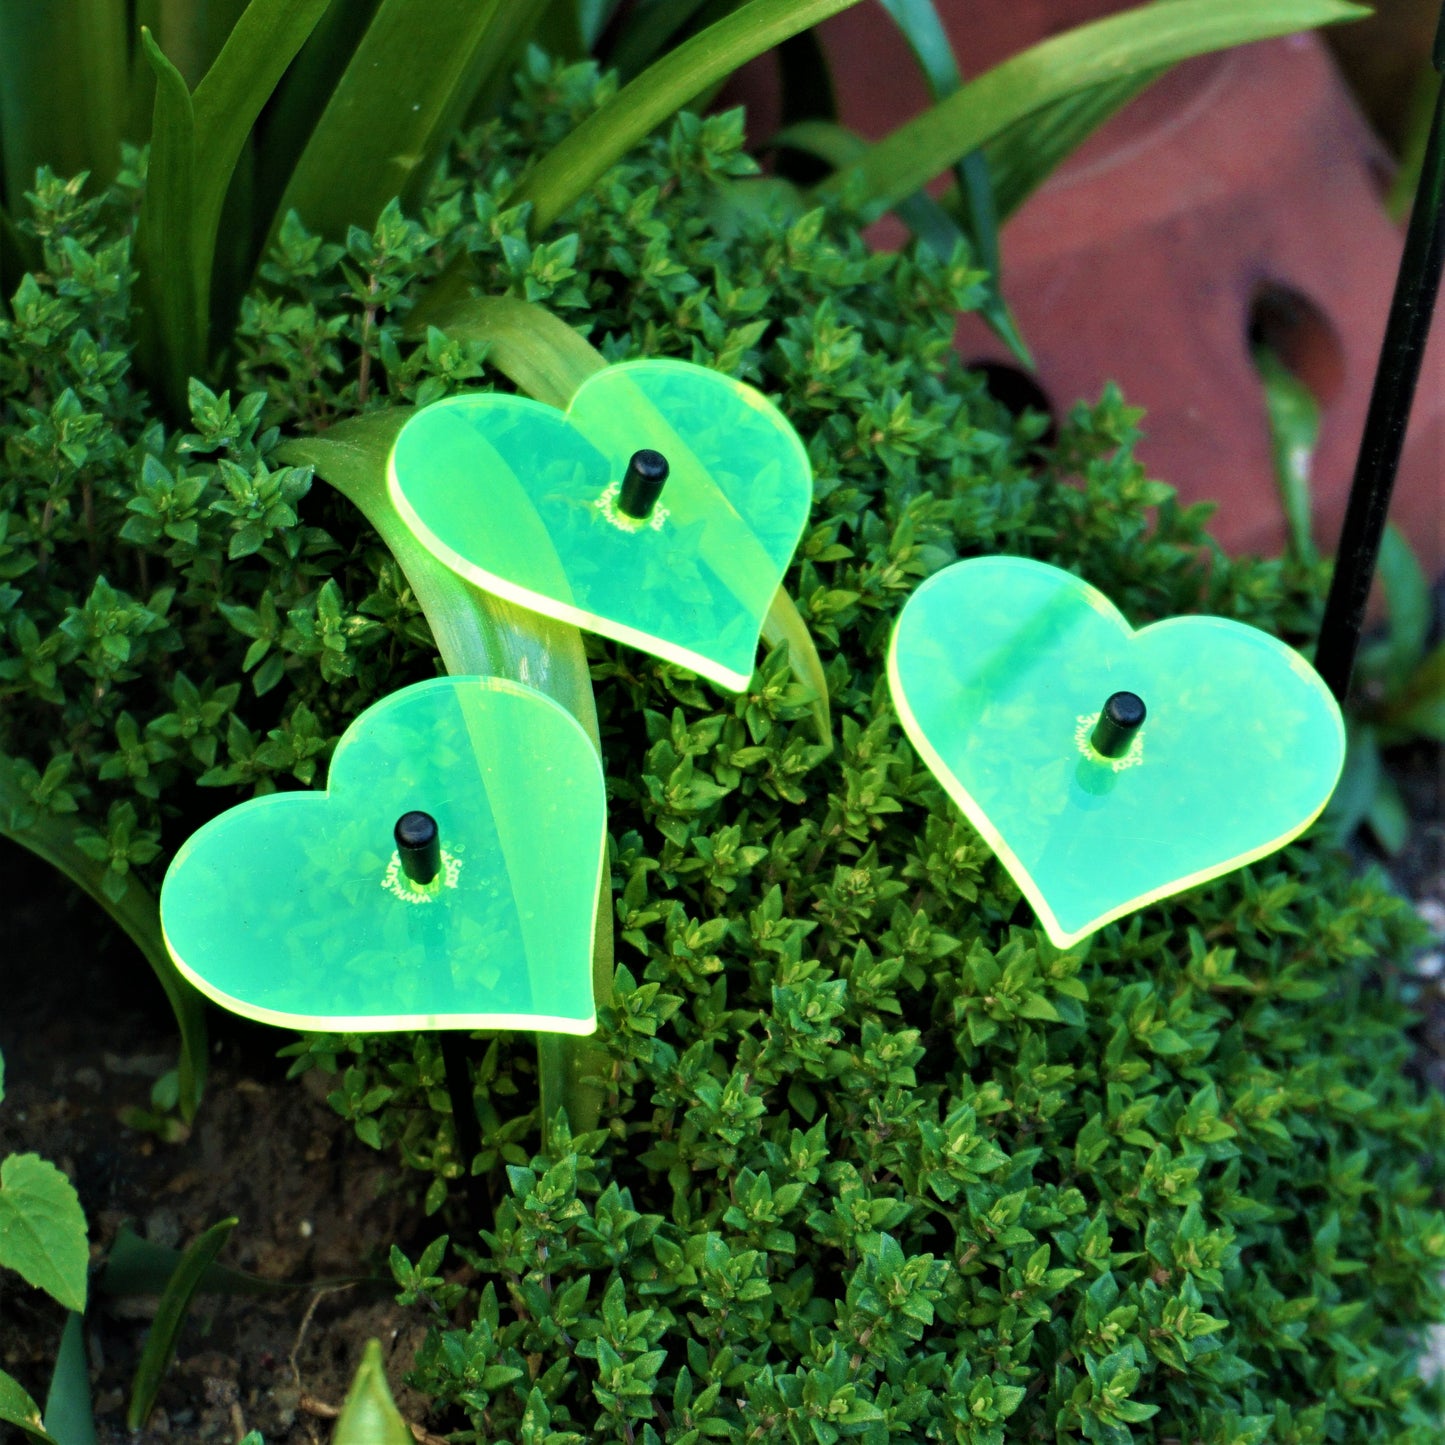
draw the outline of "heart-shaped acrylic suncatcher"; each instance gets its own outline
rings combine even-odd
[[[449,399],[424,409],[404,427],[391,454],[390,487],[396,506],[418,539],[447,566],[495,595],[674,661],[736,692],[745,688],[752,674],[760,630],[806,523],[813,493],[807,453],[785,418],[757,390],[688,362],[652,360],[618,364],[597,373],[581,385],[566,412],[517,396],[484,392]],[[640,449],[661,452],[670,470],[659,501],[646,521],[635,521],[618,510],[618,494],[630,457]]]
[[[1106,597],[1070,573],[1026,559],[991,557],[956,564],[930,578],[910,597],[896,625],[888,657],[889,684],[905,730],[928,766],[1008,868],[1054,943],[1065,947],[1128,912],[1265,856],[1300,834],[1322,810],[1338,780],[1344,757],[1344,730],[1336,702],[1307,662],[1278,640],[1245,625],[1214,617],[1176,617],[1134,632]],[[1093,730],[1106,699],[1123,690],[1144,699],[1148,716],[1122,757],[1106,759],[1092,745]]]
[[[209,997],[246,1017],[303,1029],[379,1031],[428,1028],[519,1028],[586,1035],[596,1029],[591,974],[592,933],[605,845],[605,788],[598,753],[577,721],[549,697],[498,678],[438,678],[391,693],[352,722],[335,750],[326,792],[285,792],[247,801],[209,822],[183,845],[166,875],[160,905],[165,940],[179,968]],[[437,820],[442,867],[432,884],[413,885],[402,869],[391,832],[399,816],[417,809]]]

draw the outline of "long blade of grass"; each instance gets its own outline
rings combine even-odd
[[[359,508],[379,533],[401,567],[428,620],[447,671],[455,675],[483,674],[509,677],[548,693],[577,717],[601,753],[600,733],[585,650],[578,630],[487,594],[445,567],[420,545],[395,509],[387,486],[387,462],[395,439],[411,410],[399,408],[349,419],[330,428],[324,436],[293,440],[284,444],[279,455],[290,465],[308,465]],[[560,1085],[560,1103],[575,1131],[596,1127],[606,1098],[601,1080],[606,1057],[593,1040],[537,1035],[543,1077]],[[614,973],[611,880],[604,869],[594,934],[592,973],[595,1003],[599,1009],[611,1003]],[[544,1135],[550,1128],[551,1097],[543,1114]],[[541,375],[557,375],[565,366],[539,367]]]
[[[24,191],[33,186],[36,167],[47,164],[64,177],[89,170],[100,184],[111,180],[118,170],[126,107],[126,0],[0,0],[0,147],[8,206],[17,211]]]
[[[206,299],[198,290],[193,228],[194,200],[194,114],[190,94],[178,70],[162,52],[148,29],[142,28],[142,44],[156,80],[147,185],[138,235],[142,305],[141,331],[142,353],[148,371],[174,410],[184,415],[188,377],[202,373],[207,310]]]
[[[998,233],[998,218],[994,189],[986,154],[976,149],[961,157],[953,166],[957,183],[957,209],[978,262],[989,274],[986,297],[979,311],[1024,367],[1032,367],[1032,358],[1002,294],[1002,261]],[[956,92],[964,82],[947,33],[932,0],[881,0],[911,49],[923,73],[932,99],[938,103]]]
[[[1433,121],[1435,93],[1439,80],[1433,66],[1424,64],[1414,90],[1406,124],[1405,141],[1399,164],[1386,199],[1386,209],[1395,221],[1402,224],[1406,221],[1420,182],[1429,136]]]
[[[624,83],[635,77],[708,4],[708,0],[641,0],[628,13],[615,42],[605,59],[607,68],[615,70]]]
[[[512,204],[531,203],[531,232],[541,233],[566,211],[605,171],[674,112],[747,61],[805,29],[855,4],[858,0],[749,0],[748,4],[689,39],[644,71],[560,142],[523,179],[509,199]]]
[[[13,295],[20,277],[35,264],[34,248],[31,239],[20,231],[7,211],[0,207],[0,298],[8,298]]]
[[[588,52],[593,50],[619,7],[620,0],[559,0],[559,3],[575,3],[578,29],[583,46]]]
[[[95,1283],[96,1291],[113,1298],[142,1295],[161,1295],[183,1260],[183,1252],[165,1247],[139,1236],[127,1225],[122,1225],[107,1255],[105,1265]],[[271,1297],[306,1290],[326,1289],[364,1282],[370,1277],[354,1276],[296,1281],[270,1280],[212,1263],[203,1273],[196,1292],[233,1296]]]
[[[955,214],[922,189],[897,203],[891,210],[914,236],[943,258],[950,258],[958,245],[972,246],[969,236]],[[773,139],[773,145],[792,147],[817,156],[835,170],[851,164],[867,153],[869,143],[854,132],[832,122],[806,121],[780,131]],[[1032,367],[1032,358],[996,286],[990,287],[979,310],[1023,366]]]
[[[1006,221],[1081,143],[1164,73],[1161,67],[1095,86],[1038,110],[993,138],[985,148],[999,222]],[[953,198],[951,193],[942,200],[948,207]]]
[[[93,1412],[82,1315],[71,1311],[66,1321],[47,1396],[44,1415],[45,1431],[66,1445],[98,1445]]]
[[[295,209],[310,229],[342,237],[350,225],[370,228],[390,198],[414,199],[437,156],[493,64],[505,58],[514,34],[541,16],[547,0],[383,0],[308,141],[287,184],[271,228],[273,238],[287,210]]]
[[[605,358],[565,321],[545,309],[513,297],[471,298],[429,309],[419,319],[414,315],[407,329],[414,332],[432,325],[453,339],[486,344],[488,362],[512,380],[527,396],[563,410],[588,376],[606,368]]]
[[[814,694],[811,710],[820,741],[832,748],[830,694],[827,679],[811,633],[790,595],[780,585],[762,627],[762,638],[770,648],[784,643],[788,645],[790,666],[796,678],[807,686]]]
[[[260,113],[283,75],[326,11],[330,0],[251,0],[193,94],[195,164],[192,225],[197,292],[208,299],[215,251],[223,204],[239,159]]]
[[[1398,693],[1382,711],[1382,724],[1407,734],[1413,733],[1445,744],[1445,642],[1441,642],[1420,660]]]
[[[1321,416],[1318,402],[1307,386],[1290,371],[1275,352],[1262,345],[1254,349],[1253,358],[1262,386],[1271,439],[1275,479],[1285,518],[1289,549],[1296,561],[1308,566],[1318,559],[1312,538],[1312,464],[1319,436]]]
[[[451,572],[420,545],[393,506],[387,488],[387,461],[394,439],[410,415],[410,408],[395,408],[348,419],[332,427],[323,435],[285,442],[279,454],[288,465],[308,465],[352,502],[367,518],[397,560],[427,618],[447,670],[455,674],[484,674],[511,677],[547,692],[574,714],[596,743],[599,736],[589,670],[578,630],[489,595]]]
[[[1432,591],[1421,564],[1403,533],[1392,524],[1387,524],[1381,544],[1378,573],[1384,593],[1389,625],[1382,658],[1388,688],[1393,692],[1402,687],[1425,651],[1434,611]]]
[[[239,1220],[233,1217],[214,1224],[189,1246],[163,1292],[135,1374],[127,1416],[127,1425],[132,1432],[142,1429],[149,1417],[166,1370],[173,1357],[178,1337],[191,1303],[207,1271]]]
[[[193,91],[216,59],[249,0],[132,0],[140,22],[147,25]]]
[[[823,183],[828,189],[857,183],[868,200],[867,215],[881,215],[965,155],[988,143],[1012,124],[1064,98],[1109,81],[1117,81],[1203,53],[1318,26],[1364,17],[1369,11],[1346,0],[1170,0],[1120,13],[1052,38],[996,66],[873,146],[866,157]]]
[[[144,954],[168,998],[181,1035],[181,1051],[178,1063],[179,1103],[184,1119],[193,1120],[204,1084],[207,1060],[204,1008],[201,996],[179,973],[165,948],[156,900],[132,874],[128,874],[120,898],[111,900],[104,891],[107,865],[89,857],[76,846],[71,826],[60,817],[33,808],[19,787],[12,761],[0,754],[0,833],[55,867],[104,908]]]
[[[273,99],[266,108],[257,129],[256,184],[256,216],[273,217],[294,168],[375,13],[379,0],[333,0],[277,88]]]
[[[786,128],[773,137],[771,144],[799,149],[817,156],[835,171],[852,164],[866,154],[870,144],[863,137],[839,124],[825,121],[805,121]],[[920,191],[898,203],[892,210],[915,237],[927,245],[940,257],[949,258],[957,245],[967,243],[967,237],[958,220],[926,191]]]

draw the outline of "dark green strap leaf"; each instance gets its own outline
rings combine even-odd
[[[238,1221],[233,1217],[213,1225],[188,1247],[162,1295],[137,1368],[127,1415],[127,1427],[134,1432],[142,1429],[148,1419],[165,1372],[173,1357],[179,1335],[192,1301],[213,1261]]]
[[[162,1246],[139,1236],[127,1225],[122,1225],[107,1255],[106,1262],[95,1282],[96,1291],[113,1298],[162,1294],[184,1258],[183,1252]],[[196,1292],[234,1296],[269,1296],[291,1293],[299,1289],[324,1289],[365,1282],[369,1276],[338,1277],[318,1280],[288,1281],[269,1280],[212,1263],[204,1272]]]
[[[142,350],[148,370],[174,409],[184,415],[188,378],[203,371],[208,306],[199,289],[194,227],[194,115],[190,93],[178,70],[161,51],[148,29],[142,28],[142,44],[156,79],[147,186],[137,239],[140,267]]]
[[[1368,11],[1345,0],[1170,0],[1121,13],[1050,39],[998,65],[872,147],[866,157],[824,183],[829,188],[859,185],[868,202],[868,215],[881,215],[966,155],[984,145],[1018,121],[1055,102],[1090,88],[1167,66],[1191,56],[1320,25],[1363,17]]]
[[[287,211],[294,209],[310,229],[341,238],[351,224],[370,229],[391,198],[413,199],[466,107],[495,64],[504,62],[514,43],[543,13],[547,0],[383,0],[310,137],[286,187],[271,228],[273,239]]]
[[[35,809],[17,784],[14,761],[0,754],[0,832],[60,870],[104,909],[143,952],[166,994],[181,1033],[181,1054],[178,1062],[179,1106],[185,1120],[194,1118],[204,1083],[207,1062],[204,1005],[200,995],[178,971],[164,944],[156,900],[132,873],[125,876],[119,898],[112,899],[104,892],[108,867],[77,848],[72,827],[60,817]]]
[[[827,680],[813,637],[791,597],[781,585],[775,595],[762,628],[762,638],[770,648],[786,643],[789,649],[789,662],[795,678],[809,688],[814,696],[811,709],[815,726],[821,742],[832,748],[830,693]]]
[[[795,34],[851,6],[858,0],[752,0],[734,13],[684,42],[637,77],[560,142],[524,178],[509,199],[511,204],[532,204],[531,231],[541,233],[568,209],[608,169],[657,126],[716,81]]]
[[[988,160],[984,152],[976,149],[961,157],[954,166],[957,183],[957,209],[979,265],[990,274],[981,313],[1023,366],[1032,367],[1032,358],[1002,294],[1002,261],[999,243],[997,206]],[[963,79],[947,33],[932,0],[880,0],[909,45],[925,77],[931,98],[938,103],[961,88]]]
[[[563,410],[587,377],[605,368],[605,358],[568,323],[543,308],[510,296],[462,299],[428,307],[420,322],[437,328],[451,339],[486,344],[488,362],[512,380],[527,396]],[[408,330],[420,329],[415,320]]]
[[[88,1364],[85,1347],[83,1317],[73,1311],[67,1318],[45,1405],[44,1422],[46,1431],[65,1445],[98,1445],[92,1406]]]
[[[291,63],[327,9],[331,0],[251,0],[193,95],[195,164],[192,228],[198,294],[207,301],[222,208],[235,168],[259,115]]]
[[[573,714],[600,748],[596,711],[585,652],[577,629],[489,595],[449,570],[421,546],[396,511],[387,489],[387,461],[396,435],[411,413],[409,408],[395,408],[349,419],[329,428],[324,436],[293,439],[283,444],[279,456],[287,465],[310,466],[363,512],[401,566],[427,618],[447,670],[454,674],[484,674],[513,678],[546,691]]]
[[[601,753],[600,730],[585,651],[577,629],[488,594],[446,568],[418,543],[392,503],[387,484],[388,459],[396,436],[411,410],[399,408],[353,418],[331,427],[324,436],[285,442],[279,455],[288,465],[308,465],[358,507],[380,534],[406,576],[428,620],[446,668],[453,675],[482,674],[508,677],[547,692],[577,717]],[[561,1085],[561,1103],[574,1130],[595,1128],[604,1102],[603,1089],[595,1082],[604,1062],[594,1041],[538,1034],[544,1077]],[[564,386],[569,361],[559,334],[539,319],[547,314],[516,301],[536,316],[540,332],[550,332],[559,344],[553,365],[535,354],[515,312],[502,311],[500,349],[533,359],[540,377]],[[614,966],[610,875],[604,869],[594,939],[592,972],[595,1001],[599,1009],[611,1002]],[[582,354],[572,349],[570,364],[578,364]],[[548,319],[574,336],[563,322]]]
[[[797,148],[819,157],[836,170],[853,164],[866,155],[870,145],[862,136],[838,124],[814,120],[789,126],[773,137],[772,145]],[[925,191],[920,191],[899,202],[892,210],[915,237],[941,257],[948,258],[958,244],[967,242],[967,235],[953,215]]]
[[[469,299],[433,309],[427,321],[450,337],[485,343],[489,363],[513,380],[526,395],[563,409],[586,378],[605,368],[606,359],[570,326],[543,308],[513,297]],[[794,676],[817,694],[814,713],[821,741],[831,744],[831,721],[826,682],[814,641],[791,599],[780,589],[764,626],[764,638],[772,645],[787,639]]]
[[[606,57],[606,68],[616,71],[623,82],[630,81],[666,47],[708,4],[710,0],[640,0],[629,11],[622,23],[615,43]]]
[[[1317,556],[1312,537],[1312,503],[1311,470],[1320,430],[1320,408],[1311,390],[1293,374],[1273,351],[1263,346],[1254,349],[1253,358],[1261,381],[1271,437],[1275,479],[1287,525],[1290,550],[1299,562],[1312,565]]]
[[[23,193],[33,187],[37,166],[48,165],[65,177],[87,170],[98,184],[108,183],[117,173],[127,105],[126,72],[129,24],[125,0],[0,0],[0,151],[8,207],[20,213]]]
[[[994,200],[1000,222],[1007,220],[1071,153],[1102,125],[1166,72],[1161,67],[1095,86],[1037,110],[992,139],[985,148],[993,189]],[[952,191],[941,199],[946,207],[955,200]]]

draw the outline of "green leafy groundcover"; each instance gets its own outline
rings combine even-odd
[[[419,282],[467,246],[485,292],[536,299],[583,329],[609,356],[680,355],[746,378],[778,398],[811,448],[818,501],[789,583],[827,661],[840,747],[820,748],[781,649],[736,700],[630,650],[589,639],[603,728],[621,971],[603,1036],[612,1065],[605,1127],[540,1160],[530,1041],[478,1040],[477,1091],[496,1221],[481,1237],[461,1223],[415,1267],[393,1255],[403,1300],[440,1311],[413,1375],[454,1439],[528,1442],[869,1441],[1435,1442],[1437,1407],[1414,1380],[1415,1332],[1440,1314],[1442,1105],[1404,1077],[1409,1047],[1396,967],[1415,939],[1408,909],[1321,846],[1306,844],[1060,954],[1034,930],[1014,888],[902,740],[881,680],[885,639],[911,587],[954,557],[1009,550],[1080,570],[1138,622],[1201,606],[1302,637],[1318,612],[1310,575],[1288,562],[1201,560],[1203,513],[1183,510],[1132,459],[1136,418],[1114,394],[1063,419],[1055,442],[1003,413],[950,353],[953,313],[984,294],[964,258],[869,255],[841,197],[808,214],[790,213],[776,186],[748,185],[737,116],[680,120],[605,177],[549,241],[528,242],[523,214],[496,210],[504,174],[598,103],[595,75],[533,63],[505,120],[463,137],[419,221],[389,210],[374,232],[332,246],[290,223],[241,322],[232,394],[193,387],[189,426],[170,430],[129,367],[128,235],[135,166],[105,196],[42,180],[29,224],[44,254],[0,333],[4,447],[0,747],[18,758],[31,810],[71,811],[93,856],[151,880],[196,822],[252,792],[319,781],[338,735],[366,704],[437,665],[425,620],[385,549],[333,492],[274,460],[279,441],[368,407],[497,382],[477,347],[403,330]],[[419,1170],[433,1211],[459,1172],[434,1041],[313,1038],[290,1048],[296,1065],[336,1071],[335,1104],[363,1137]]]

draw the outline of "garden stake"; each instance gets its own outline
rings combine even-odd
[[[481,1148],[481,1137],[470,1073],[470,1052],[463,1036],[443,1029],[437,1035],[453,1117],[454,1131],[464,1170],[463,1176],[473,1225],[480,1230],[484,1221],[484,1195],[480,1179],[473,1174],[471,1166]],[[442,868],[440,833],[434,818],[424,811],[414,810],[404,813],[396,822],[393,832],[401,868],[411,882],[421,888],[434,882]],[[434,947],[428,950],[430,956],[437,952]]]
[[[397,511],[418,541],[450,570],[499,598],[650,652],[736,692],[749,686],[761,633],[775,610],[782,583],[812,506],[812,472],[806,449],[780,410],[754,389],[708,368],[673,360],[645,360],[600,367],[573,390],[566,410],[506,393],[478,392],[454,396],[418,411],[399,432],[388,462],[388,490]],[[538,1032],[538,1071],[544,1140],[586,1066],[570,1041]],[[816,651],[805,637],[788,637],[794,654]]]
[[[1343,702],[1347,695],[1404,440],[1445,258],[1445,228],[1441,228],[1445,203],[1445,83],[1437,91],[1417,193],[1413,205],[1337,553],[1335,569],[1316,648],[1315,667],[1337,700]],[[1445,74],[1445,9],[1443,5],[1432,56],[1435,69]]]
[[[984,556],[945,567],[918,587],[901,612],[888,648],[888,680],[901,725],[927,766],[1010,872],[1044,931],[1059,948],[1070,947],[1114,919],[1272,853],[1303,831],[1325,806],[1344,760],[1344,729],[1338,704],[1305,660],[1273,636],[1218,617],[1173,617],[1135,631],[1103,595],[1076,576],[1034,560]]]
[[[354,719],[333,753],[325,791],[276,793],[237,805],[208,823],[181,846],[167,873],[159,902],[165,942],[178,968],[212,1000],[246,1017],[301,1030],[356,1033],[436,1030],[473,1222],[483,1226],[483,1185],[469,1170],[482,1147],[465,1036],[475,1029],[523,1029],[539,1034],[591,1034],[597,1027],[590,958],[605,854],[605,790],[598,750],[575,717],[553,699],[501,677],[448,677],[411,685],[387,696]],[[545,1131],[557,1106],[557,1081],[543,1078],[540,1101]]]
[[[747,690],[755,667],[760,637],[807,521],[814,496],[808,451],[781,411],[755,389],[709,368],[673,360],[647,359],[606,366],[583,379],[565,409],[497,391],[463,393],[424,407],[402,427],[389,458],[388,487],[395,508],[419,543],[446,567],[493,596],[658,656],[735,693]]]

